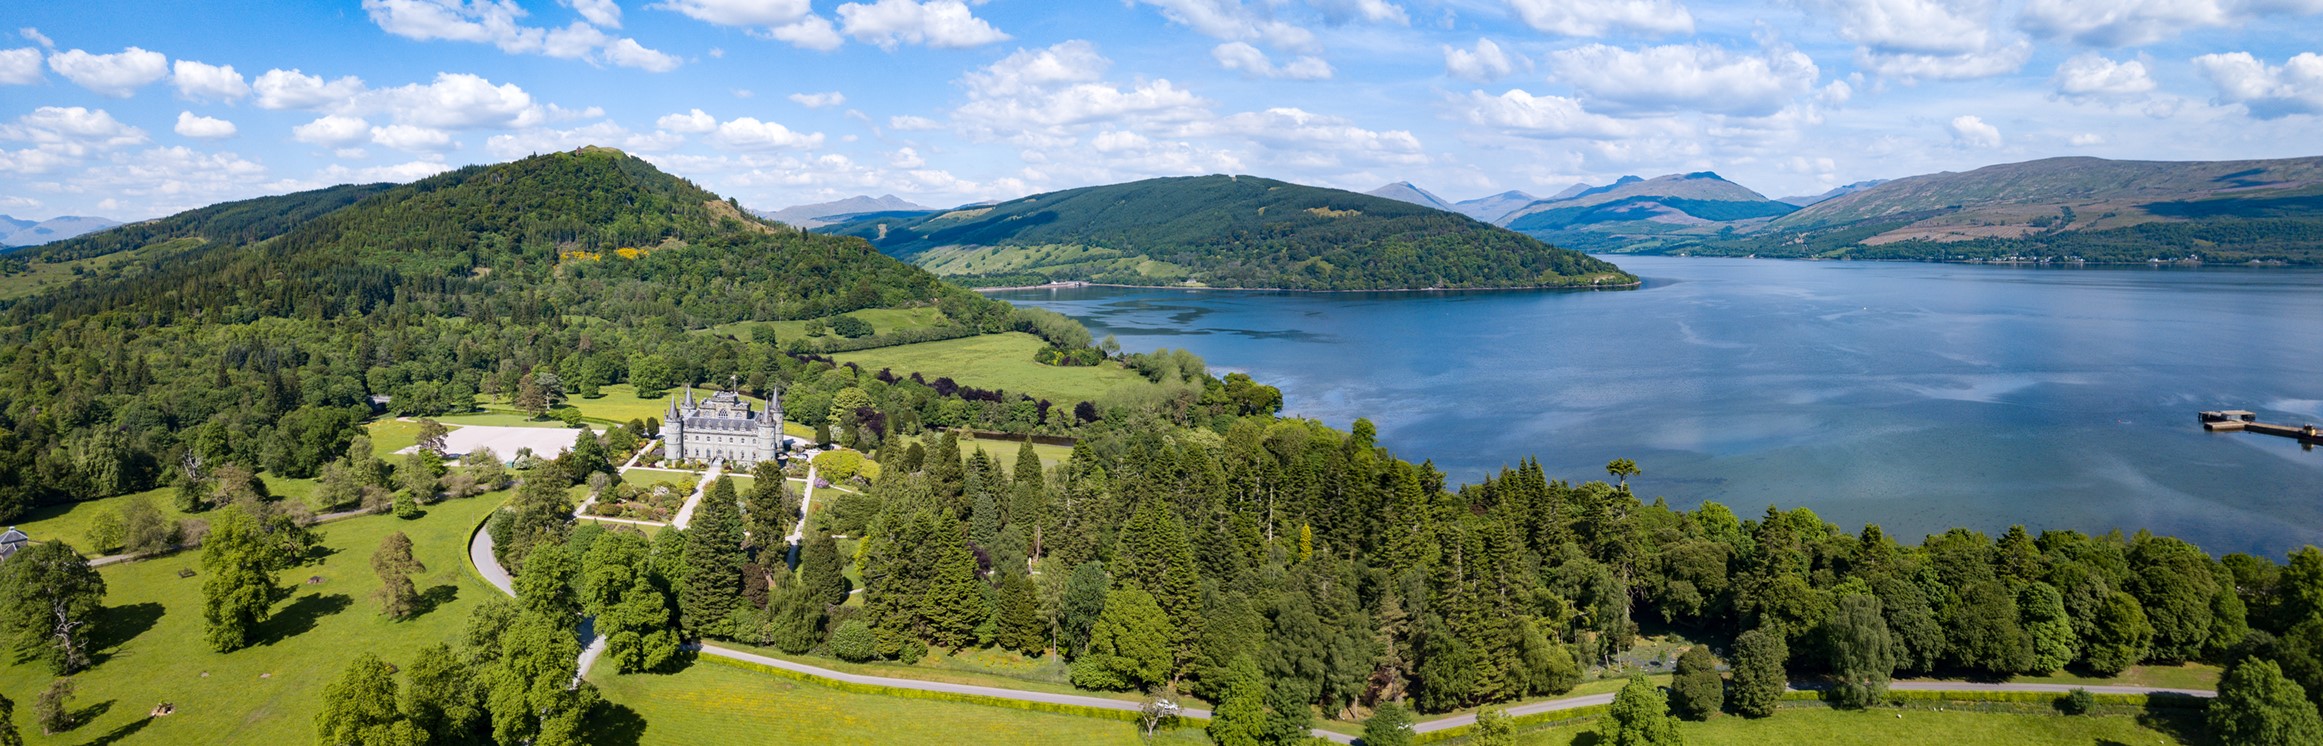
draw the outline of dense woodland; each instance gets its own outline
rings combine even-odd
[[[2307,217],[2213,215],[2189,209],[2183,212],[2192,220],[2169,220],[2101,230],[2065,230],[2058,224],[2019,238],[1979,238],[1951,241],[1911,240],[1869,245],[1859,242],[1931,215],[1906,215],[1831,228],[1804,231],[1782,230],[1755,235],[1729,236],[1657,250],[1662,252],[1706,255],[1928,261],[2007,260],[2085,261],[2095,263],[2132,263],[2194,261],[2214,264],[2255,262],[2304,266],[2323,264],[2323,220]]]
[[[910,259],[930,249],[947,246],[1081,246],[1167,263],[1183,275],[1158,276],[1136,262],[1030,267],[1038,279],[1169,285],[1188,278],[1216,287],[1352,290],[1550,286],[1635,283],[1634,279],[1608,263],[1455,214],[1393,200],[1254,177],[1203,176],[1156,179],[1043,194],[970,210],[926,213],[912,217],[876,216],[823,228],[825,232],[863,237],[890,254]],[[1025,273],[971,280],[982,285],[1030,279]]]

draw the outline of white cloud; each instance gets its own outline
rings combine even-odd
[[[19,35],[26,40],[31,41],[44,48],[54,49],[55,45],[51,39],[33,27],[24,27],[19,29]]]
[[[215,66],[195,61],[180,59],[173,62],[172,82],[182,98],[199,101],[235,101],[249,95],[250,87],[243,77],[231,65]]]
[[[331,114],[292,128],[293,140],[329,147],[341,147],[365,140],[370,136],[370,125],[364,119]]]
[[[1950,121],[1948,128],[1957,147],[1989,149],[2001,147],[2002,142],[2001,133],[1997,128],[1985,122],[1979,117],[1972,115],[1961,115]]]
[[[649,7],[677,12],[700,21],[727,26],[777,26],[795,22],[811,13],[810,0],[665,0]]]
[[[182,111],[177,119],[174,130],[178,135],[199,139],[219,139],[231,137],[237,133],[237,128],[231,121],[215,118],[195,115],[188,111]]]
[[[2246,51],[2221,54],[2207,54],[2192,59],[2195,65],[2218,91],[2217,100],[2223,103],[2244,105],[2253,118],[2276,119],[2289,116],[2323,114],[2323,54],[2303,53],[2290,58],[2281,66],[2268,65]]]
[[[439,129],[402,124],[391,124],[372,128],[369,132],[371,142],[390,148],[409,151],[439,151],[451,147],[453,143],[451,133]]]
[[[1996,10],[1990,0],[1814,0],[1812,7],[1837,21],[1841,38],[1857,44],[1857,65],[1878,74],[1905,79],[1958,79],[1987,77],[2017,70],[2029,56],[2032,48],[2020,39],[2003,39],[1994,29]]]
[[[1424,150],[1419,139],[1406,130],[1372,130],[1361,127],[1344,118],[1311,113],[1298,108],[1279,107],[1257,112],[1243,112],[1216,121],[1216,133],[1238,135],[1269,146],[1265,151],[1275,155],[1291,154],[1305,159],[1318,166],[1336,166],[1344,156],[1371,162],[1416,164],[1425,162]]]
[[[496,85],[481,77],[463,73],[439,73],[433,82],[377,90],[363,98],[365,109],[386,112],[400,122],[426,127],[445,128],[526,127],[547,119],[547,112],[535,103],[529,94],[513,83]]]
[[[147,142],[145,131],[121,122],[102,109],[47,106],[21,116],[14,123],[0,124],[0,141],[28,142],[31,147],[13,151],[0,148],[0,171],[24,173],[45,173],[76,165],[86,156]]]
[[[888,123],[890,129],[901,131],[929,131],[941,129],[941,123],[929,118],[910,115],[891,116]]]
[[[1765,116],[1781,110],[1794,99],[1810,91],[1819,79],[1819,70],[1809,56],[1790,48],[1767,49],[1762,55],[1748,55],[1705,44],[1655,46],[1633,50],[1597,44],[1553,52],[1548,59],[1558,75],[1574,84],[1590,102],[1612,111],[1659,112],[1686,110],[1745,116]]]
[[[2052,80],[2058,96],[2077,100],[2133,97],[2153,91],[2158,85],[2149,75],[2143,62],[2136,60],[2117,62],[2096,53],[2090,52],[2075,56],[2059,66]]]
[[[146,149],[135,153],[116,153],[69,178],[68,189],[82,193],[107,195],[107,199],[98,203],[98,208],[118,217],[135,218],[151,214],[167,214],[227,200],[254,196],[268,190],[262,180],[266,173],[265,166],[230,152],[204,152],[181,146]]]
[[[725,146],[738,149],[772,149],[777,148],[810,149],[821,146],[824,136],[820,133],[798,133],[776,122],[764,122],[752,117],[743,117],[720,123],[712,136],[713,141]]]
[[[1674,0],[1508,0],[1509,4],[1526,23],[1535,30],[1567,36],[1595,37],[1618,31],[1652,34],[1691,34],[1694,29],[1693,18],[1685,7]]]
[[[604,145],[635,153],[662,151],[680,144],[684,138],[671,132],[635,133],[612,122],[599,121],[571,129],[561,130],[544,127],[491,136],[486,143],[486,149],[496,158],[513,159],[539,153],[569,150],[586,145]]]
[[[346,183],[370,183],[383,182],[406,183],[452,170],[450,166],[440,161],[417,160],[404,163],[352,169],[334,163],[316,174],[323,184]]]
[[[1238,41],[1220,44],[1212,50],[1212,57],[1225,69],[1239,71],[1250,77],[1261,78],[1281,78],[1297,80],[1321,80],[1331,78],[1334,71],[1327,62],[1312,56],[1299,56],[1278,68],[1263,51],[1247,43]]]
[[[2031,45],[2020,39],[1993,49],[1957,54],[1883,53],[1859,51],[1858,64],[1878,74],[1906,80],[1954,80],[1992,77],[2016,71],[2028,61],[2032,52]]]
[[[1450,76],[1481,83],[1504,77],[1514,72],[1515,62],[1496,43],[1487,38],[1479,38],[1473,50],[1449,46],[1443,46],[1446,74]]]
[[[901,44],[919,44],[937,48],[966,48],[1005,41],[1011,37],[973,14],[961,0],[877,0],[873,4],[845,3],[836,8],[844,34],[891,51]]]
[[[1304,27],[1272,17],[1265,9],[1274,4],[1263,0],[1259,8],[1246,7],[1241,0],[1132,0],[1137,3],[1156,7],[1166,19],[1211,37],[1229,41],[1260,41],[1274,47],[1309,53],[1316,50],[1316,41],[1313,33]]]
[[[2017,20],[2019,27],[2031,33],[2047,37],[2068,39],[2087,45],[2105,47],[2136,46],[2166,39],[2190,28],[2227,26],[2239,22],[2236,6],[2301,5],[2298,0],[2282,3],[2255,2],[2241,3],[2228,0],[2030,0]]]
[[[843,45],[844,41],[835,27],[829,20],[820,16],[808,16],[797,21],[773,27],[767,30],[766,35],[771,38],[788,43],[796,47],[818,51],[831,51]]]
[[[661,117],[656,121],[658,129],[670,132],[690,134],[707,133],[717,128],[717,121],[714,117],[697,108],[686,114],[672,114]]]
[[[612,0],[560,0],[560,3],[572,8],[591,24],[608,28],[619,28],[621,24],[621,8]]]
[[[822,108],[840,105],[844,104],[846,99],[842,92],[835,91],[811,93],[795,93],[788,96],[790,100],[808,108]]]
[[[22,85],[40,82],[44,78],[41,72],[42,54],[38,48],[27,47],[0,51],[0,85]]]
[[[1321,11],[1327,19],[1335,23],[1342,23],[1354,20],[1401,25],[1409,25],[1409,19],[1402,7],[1385,0],[1308,0],[1309,4]]]
[[[924,159],[917,153],[916,149],[909,147],[902,147],[892,153],[889,159],[891,167],[909,169],[919,168],[925,165]]]
[[[2091,133],[2078,133],[2070,136],[2068,140],[2071,145],[2078,147],[2088,147],[2105,144],[2106,140],[2102,135]]]
[[[1620,138],[1637,134],[1637,128],[1627,122],[1587,111],[1578,100],[1554,95],[1535,95],[1520,89],[1511,89],[1497,97],[1482,91],[1470,91],[1464,116],[1470,123],[1493,127],[1512,134],[1533,137],[1560,138]]]
[[[578,21],[559,29],[524,26],[518,21],[528,13],[512,0],[363,0],[362,5],[372,22],[391,34],[420,41],[445,40],[491,44],[509,54],[538,54],[567,59],[587,59],[663,73],[681,64],[677,57],[644,47],[633,39],[612,37],[591,24],[618,27],[618,8],[608,0],[583,0],[574,6],[588,21]]]
[[[1126,89],[1099,81],[1111,63],[1087,41],[1069,40],[1038,51],[1021,50],[993,64],[962,76],[961,83],[970,100],[954,112],[955,120],[967,124],[972,137],[1060,139],[1071,126],[1127,121],[1182,122],[1206,116],[1205,101],[1165,79],[1136,82]]]
[[[328,105],[347,102],[364,92],[365,86],[360,79],[349,76],[326,82],[322,77],[306,75],[298,69],[273,69],[258,76],[253,84],[259,107],[269,109],[316,109]]]
[[[123,98],[133,95],[137,89],[160,80],[170,73],[165,55],[132,46],[119,53],[99,55],[76,49],[51,55],[48,60],[49,67],[72,82],[102,95]]]

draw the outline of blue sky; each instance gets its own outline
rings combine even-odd
[[[1620,176],[1713,170],[1771,196],[1812,193],[1849,182],[2063,155],[2151,159],[2277,158],[2323,153],[2323,0],[1779,0],[1744,4],[1683,0],[855,0],[230,0],[203,3],[81,1],[11,4],[0,15],[0,212],[34,219],[69,213],[138,220],[225,200],[359,181],[404,181],[454,167],[597,143],[625,149],[755,208],[887,192],[936,206],[1163,175],[1245,173],[1358,190],[1406,179],[1454,200],[1514,189],[1540,194]]]

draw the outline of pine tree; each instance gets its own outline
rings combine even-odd
[[[777,463],[760,463],[754,473],[754,483],[746,505],[749,538],[750,545],[764,551],[782,549],[797,518],[798,506]]]
[[[1028,655],[1038,655],[1045,647],[1047,626],[1040,617],[1040,602],[1038,591],[1030,577],[1020,571],[1005,571],[997,573],[995,623],[996,630],[995,643],[1001,647]]]
[[[1143,689],[1165,681],[1169,674],[1171,637],[1168,619],[1150,595],[1134,587],[1112,591],[1107,597],[1104,609],[1091,629],[1088,648],[1072,665],[1071,680],[1077,687],[1109,690]]]
[[[1059,603],[1057,626],[1061,651],[1066,659],[1071,660],[1085,650],[1093,627],[1107,605],[1110,581],[1102,564],[1091,560],[1076,567],[1066,581],[1065,590]]]
[[[927,643],[957,649],[974,643],[976,628],[989,616],[984,585],[976,577],[976,561],[956,522],[946,520],[932,532],[936,541],[926,549],[933,555],[933,567],[919,608]]]
[[[963,507],[959,500],[964,493],[966,472],[962,460],[958,438],[953,431],[946,429],[936,443],[928,449],[922,467],[929,485],[940,505],[954,506],[953,518],[965,517],[958,509]]]
[[[1734,642],[1733,679],[1728,688],[1728,696],[1736,712],[1747,717],[1764,717],[1772,714],[1788,682],[1784,665],[1789,656],[1783,635],[1761,628],[1742,633]]]
[[[1151,595],[1170,620],[1173,630],[1173,646],[1179,661],[1189,660],[1201,628],[1200,574],[1196,567],[1191,543],[1179,518],[1158,500],[1148,500],[1141,504],[1129,521],[1122,526],[1111,569],[1120,587],[1140,589]]]
[[[1721,708],[1724,697],[1724,681],[1717,669],[1715,660],[1707,647],[1696,644],[1679,657],[1671,687],[1670,706],[1678,716],[1699,721],[1715,716]]]
[[[1043,465],[1029,437],[1021,443],[1011,475],[1012,481],[1007,512],[1011,525],[1022,529],[1028,541],[1028,557],[1037,563],[1045,551],[1044,542],[1046,525],[1048,520]]]
[[[698,506],[691,525],[684,530],[684,553],[685,577],[679,593],[682,626],[695,636],[722,636],[729,633],[724,628],[727,618],[739,604],[742,585],[742,567],[745,563],[742,520],[731,480],[721,477],[708,489]]]
[[[411,578],[413,574],[425,571],[425,567],[413,556],[411,542],[404,533],[397,531],[385,537],[372,557],[371,565],[383,585],[375,596],[381,606],[382,614],[395,619],[405,618],[417,610],[418,594]]]
[[[844,603],[850,594],[849,581],[844,574],[844,561],[839,555],[836,543],[829,534],[816,530],[803,539],[800,563],[800,578],[806,597],[823,606],[835,606]]]

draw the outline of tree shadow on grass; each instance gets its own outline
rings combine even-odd
[[[415,619],[457,599],[459,590],[453,585],[448,584],[431,587],[418,594],[415,608],[407,618]]]
[[[2135,717],[2139,725],[2162,732],[2180,743],[2200,745],[2218,743],[2209,732],[2202,707],[2204,702],[2201,698],[2172,694],[2155,694],[2148,697],[2146,708]]]
[[[107,746],[125,741],[145,728],[153,721],[154,717],[148,716],[118,727],[84,744],[84,746]]]
[[[97,719],[109,712],[116,700],[107,700],[84,708],[73,710],[66,714],[66,726],[63,732],[69,732]]]
[[[634,746],[640,743],[647,728],[647,721],[632,709],[622,704],[607,702],[600,704],[590,716],[584,726],[584,731],[591,735],[591,743],[600,746]]]
[[[1604,739],[1595,729],[1577,732],[1571,742],[1572,746],[1604,746]]]
[[[165,614],[165,607],[159,603],[148,602],[104,608],[97,613],[86,643],[91,653],[91,666],[99,665],[110,659],[115,650],[153,628]]]
[[[313,629],[321,618],[343,611],[353,605],[352,599],[344,594],[313,594],[300,597],[265,622],[259,629],[258,645],[270,645],[290,639]]]

